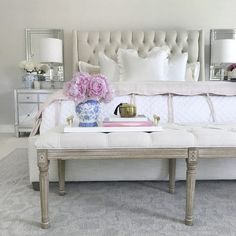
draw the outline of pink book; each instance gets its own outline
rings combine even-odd
[[[138,121],[134,122],[136,121],[130,122],[131,121],[123,122],[125,121],[118,122],[114,122],[104,121],[103,123],[103,127],[140,127],[153,126],[153,122],[149,120],[145,121]]]

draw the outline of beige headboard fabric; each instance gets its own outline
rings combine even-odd
[[[78,61],[82,61],[97,65],[98,63],[98,52],[104,52],[109,57],[117,61],[117,52],[119,48],[130,48],[138,50],[140,56],[144,56],[154,47],[159,46],[168,45],[173,55],[184,52],[188,52],[188,63],[199,61],[201,69],[199,80],[205,80],[204,43],[204,38],[202,30],[162,31],[164,30],[156,31],[99,31],[81,31],[73,30],[73,70],[78,72]]]

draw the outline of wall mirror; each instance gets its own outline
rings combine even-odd
[[[211,29],[210,34],[210,80],[230,80],[235,79],[236,75],[236,70],[232,72],[229,70],[230,66],[236,63],[236,29]]]
[[[38,29],[27,28],[25,31],[26,61],[40,62],[39,63],[47,64],[50,68],[44,76],[43,80],[52,82],[57,81],[64,81],[64,42],[64,34],[62,29]]]

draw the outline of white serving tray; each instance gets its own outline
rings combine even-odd
[[[77,127],[65,126],[64,128],[64,132],[67,133],[85,132],[84,133],[90,132],[94,133],[95,132],[105,132],[103,133],[110,132],[158,132],[163,130],[162,127],[158,126],[142,127]]]

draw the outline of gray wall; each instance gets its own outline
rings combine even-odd
[[[64,29],[65,37],[65,59],[66,79],[69,80],[71,76],[72,66],[72,46],[71,33],[73,29],[90,30],[149,29],[204,29],[206,37],[206,63],[208,63],[209,28],[236,28],[236,8],[234,0],[139,0],[0,0],[0,27],[1,31],[0,48],[0,125],[8,125],[14,123],[13,89],[21,86],[21,77],[23,73],[18,67],[18,62],[25,58],[24,31],[25,28],[60,28]]]

